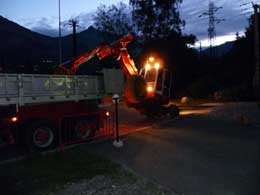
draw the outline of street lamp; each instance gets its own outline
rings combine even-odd
[[[116,132],[116,139],[113,143],[113,147],[114,146],[118,148],[122,147],[123,145],[123,141],[120,140],[119,131],[118,113],[118,106],[119,100],[119,96],[118,94],[114,94],[112,98],[113,100],[114,105],[115,103],[115,124],[116,130],[115,128]]]
[[[63,63],[62,62],[62,48],[61,33],[61,15],[60,4],[60,0],[58,0],[58,8],[59,22],[59,64]]]

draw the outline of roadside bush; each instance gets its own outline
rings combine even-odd
[[[208,98],[210,94],[212,94],[218,87],[218,83],[213,79],[215,78],[206,77],[202,77],[204,78],[201,78],[192,83],[186,90],[186,95],[195,98]]]
[[[252,87],[249,85],[245,83],[242,83],[241,85],[228,88],[225,89],[220,91],[221,95],[221,96],[220,100],[225,101],[252,101],[254,99]]]

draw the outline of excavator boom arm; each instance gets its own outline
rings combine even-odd
[[[96,56],[100,60],[111,55],[113,55],[116,59],[123,70],[126,76],[128,77],[132,75],[137,75],[138,71],[136,67],[134,62],[129,55],[126,47],[128,43],[132,41],[133,37],[133,35],[129,34],[125,36],[109,45],[102,45],[97,47],[92,50],[85,53],[73,60],[71,67],[67,68],[62,64],[59,67],[59,68],[63,74],[69,74],[71,75],[76,74],[77,71],[81,65],[87,62],[91,59]]]

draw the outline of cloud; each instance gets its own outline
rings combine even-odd
[[[19,20],[19,23],[33,31],[43,34],[48,36],[55,37],[59,36],[58,22],[58,18],[56,17],[51,17],[49,18],[43,17],[37,20],[30,18],[23,18]],[[79,22],[77,31],[80,32],[88,27],[93,24],[92,16],[94,12],[89,12],[91,13],[80,13],[80,14],[76,16],[72,16],[65,20],[61,21],[61,28],[62,36],[64,36],[72,33],[72,30],[70,25],[69,24],[69,20],[71,19],[75,19]]]
[[[53,25],[53,21],[50,19],[44,17],[39,20],[30,23],[30,29],[33,31],[50,36],[57,36],[58,34],[58,29],[54,28]]]
[[[76,18],[79,22],[79,25],[85,28],[86,28],[93,24],[93,15],[96,13],[94,12],[86,12],[88,13],[83,13],[79,14]]]
[[[216,12],[216,17],[220,19],[226,19],[222,22],[220,24],[216,24],[216,32],[217,36],[223,36],[233,34],[234,36],[236,32],[243,32],[248,24],[246,16],[242,15],[241,6],[240,8],[241,1],[233,0],[219,0],[214,2],[217,7],[224,7]],[[182,31],[187,34],[193,34],[197,36],[198,40],[204,40],[208,38],[207,29],[208,31],[208,20],[206,17],[202,18],[199,18],[199,15],[203,13],[208,11],[208,1],[196,0],[183,0],[183,2],[180,6],[180,10],[181,18],[185,20],[186,24]],[[34,31],[50,36],[57,37],[58,35],[58,17],[50,17],[48,18],[44,17],[39,19],[32,18],[28,19],[23,19],[21,22],[22,25],[27,27]],[[68,24],[69,19],[73,18],[79,21],[79,25],[78,32],[79,32],[87,28],[93,24],[93,16],[95,13],[95,11],[91,12],[83,12],[77,15],[71,16],[67,16],[67,18],[62,20],[62,35],[66,35],[71,33],[71,28]],[[249,8],[252,5],[248,5]]]
[[[31,30],[39,33],[42,34],[53,37],[58,36],[58,27],[56,29],[55,25],[55,21],[57,21],[57,18],[53,17],[49,18],[43,17],[39,19],[31,18],[22,18],[18,20],[18,23],[25,27],[30,29]],[[58,26],[58,22],[57,25]]]

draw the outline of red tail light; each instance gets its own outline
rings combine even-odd
[[[17,117],[12,117],[10,120],[10,122],[15,123],[19,120],[18,119]]]
[[[111,116],[110,115],[109,111],[106,111],[105,116],[107,117]]]

